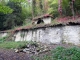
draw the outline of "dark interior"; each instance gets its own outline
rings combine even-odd
[[[40,18],[39,17],[37,24],[44,23],[44,21]]]

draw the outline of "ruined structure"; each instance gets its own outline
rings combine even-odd
[[[52,19],[52,16],[48,14],[44,14],[46,15],[38,16],[34,18],[33,19],[34,24],[42,24],[40,23],[46,24],[50,24]]]
[[[45,43],[50,44],[63,44],[61,43],[71,44],[78,45],[79,47],[80,43],[80,25],[79,21],[73,22],[69,21],[71,22],[67,22],[63,24],[64,23],[62,23],[55,25],[48,24],[47,26],[47,24],[45,25],[40,26],[42,25],[39,26],[38,24],[37,27],[31,27],[29,28],[30,27],[20,28],[19,30],[19,28],[13,31],[14,33],[12,37],[13,40],[16,41],[33,41]],[[0,37],[4,37],[10,33],[11,32],[0,32]]]

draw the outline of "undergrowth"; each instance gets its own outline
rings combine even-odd
[[[12,49],[18,48],[22,48],[22,47],[27,45],[28,42],[25,41],[21,42],[9,41],[6,40],[6,37],[2,37],[4,38],[0,38],[0,48],[4,48],[9,49],[14,48]]]
[[[2,37],[4,38],[0,38],[0,48],[11,49],[15,49],[16,48],[21,49],[25,48],[28,44],[33,44],[37,45],[37,42],[29,41],[31,42],[27,41],[21,41],[17,42],[10,40],[12,41],[7,41],[6,38],[8,37]]]
[[[38,55],[38,57],[34,56],[33,57],[34,60],[80,60],[80,48],[78,47],[65,48],[63,47],[58,47],[56,48],[51,51],[51,55],[44,55],[43,57],[39,57]]]
[[[18,42],[10,41],[7,41],[0,43],[0,48],[12,49],[10,48],[14,49],[17,48],[21,48],[27,44],[28,43],[22,42]]]

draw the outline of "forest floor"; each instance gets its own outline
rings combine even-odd
[[[0,47],[0,60],[35,60],[32,58],[31,57],[29,54],[21,52],[17,53],[12,49],[1,49]],[[64,48],[71,47],[70,45],[66,44],[60,44],[58,45],[50,45],[48,46],[52,48],[50,49],[53,49],[59,46],[66,47]],[[50,51],[46,52],[45,52],[39,55],[40,56],[42,56],[46,54],[49,54]]]

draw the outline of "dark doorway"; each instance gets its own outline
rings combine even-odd
[[[37,24],[40,24],[45,22],[40,18],[39,17]]]

